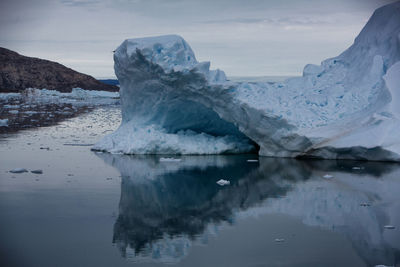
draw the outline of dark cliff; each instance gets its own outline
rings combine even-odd
[[[19,92],[27,88],[33,88],[55,90],[63,92],[71,92],[72,88],[78,87],[87,90],[118,91],[118,87],[113,85],[105,84],[88,75],[77,72],[58,63],[42,59],[23,56],[13,51],[0,47],[0,92]]]

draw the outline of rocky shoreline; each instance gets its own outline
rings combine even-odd
[[[73,88],[81,88],[87,90],[109,91],[114,92],[120,91],[118,86],[103,83],[88,75],[80,73],[64,66],[61,64],[47,60],[24,56],[5,48],[0,47],[0,93],[20,92],[28,88],[33,88],[55,90],[62,92],[71,92]]]

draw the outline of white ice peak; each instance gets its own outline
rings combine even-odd
[[[139,52],[150,62],[159,65],[164,71],[169,72],[173,71],[178,72],[188,72],[194,70],[204,74],[207,79],[211,82],[222,82],[227,80],[224,72],[220,70],[216,70],[210,71],[210,62],[198,62],[195,57],[194,53],[186,41],[181,37],[177,35],[164,35],[164,36],[141,38],[129,39],[125,40],[119,48],[115,52],[117,57],[131,56]]]

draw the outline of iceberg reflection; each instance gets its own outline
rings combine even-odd
[[[251,155],[223,156],[183,156],[181,161],[171,162],[162,162],[158,156],[134,156],[105,154],[97,154],[106,162],[119,170],[122,178],[119,214],[114,226],[113,242],[117,245],[123,256],[134,261],[145,262],[176,263],[188,255],[190,248],[195,244],[207,243],[208,236],[215,235],[219,228],[227,224],[235,225],[235,221],[263,214],[286,214],[300,219],[305,225],[318,227],[341,234],[350,241],[354,249],[367,265],[399,263],[400,258],[400,236],[397,230],[400,226],[400,197],[398,193],[400,188],[400,169],[398,165],[373,162],[329,161],[303,161],[290,159],[260,158],[258,162],[247,162]],[[230,180],[230,186],[220,186],[215,182],[221,179]],[[390,224],[397,228],[389,231],[383,227]],[[322,178],[327,173],[333,175],[332,179]]]

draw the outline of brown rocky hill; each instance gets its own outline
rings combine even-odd
[[[27,88],[33,88],[55,90],[63,92],[71,92],[72,88],[77,88],[77,87],[88,90],[119,91],[117,86],[105,84],[88,75],[77,72],[58,63],[42,59],[24,56],[10,50],[0,47],[0,92],[19,92]]]

